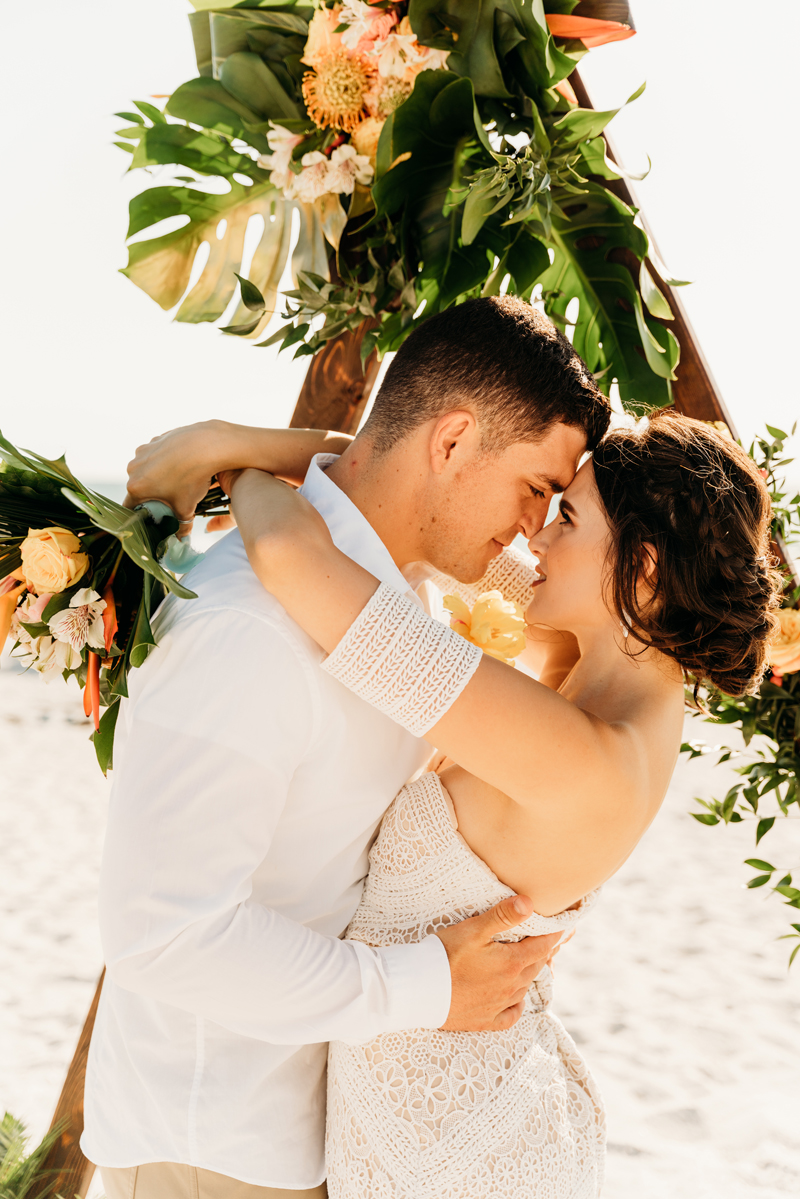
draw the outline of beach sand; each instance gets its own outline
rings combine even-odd
[[[774,940],[787,929],[787,912],[776,899],[742,889],[751,872],[740,863],[754,854],[751,827],[704,828],[687,816],[693,795],[723,795],[731,772],[706,760],[680,763],[664,809],[631,860],[606,887],[599,903],[557,961],[555,1009],[580,1045],[598,1079],[607,1104],[610,1148],[604,1199],[780,1199],[800,1193],[800,959],[787,975],[788,943]],[[96,886],[108,787],[97,767],[77,689],[14,673],[5,658],[0,673],[0,757],[3,783],[0,798],[0,909],[0,1104],[27,1122],[37,1138],[47,1127],[102,964],[96,924]],[[800,821],[793,821],[782,840],[781,862],[800,861]],[[721,730],[693,723],[689,735],[718,742]],[[775,832],[758,852],[775,862]]]

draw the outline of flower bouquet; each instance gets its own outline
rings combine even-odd
[[[581,108],[569,78],[589,48],[633,35],[630,11],[624,0],[372,0],[240,0],[193,0],[197,11],[190,16],[199,75],[176,89],[162,110],[138,101],[116,143],[131,155],[131,169],[176,166],[182,173],[148,188],[131,201],[129,237],[180,215],[182,228],[130,244],[125,274],[167,310],[181,302],[175,320],[216,321],[234,298],[248,223],[260,219],[263,231],[225,333],[257,340],[275,311],[296,213],[299,223],[284,328],[258,345],[295,346],[295,355],[313,354],[332,339],[360,329],[362,355],[393,350],[427,316],[474,296],[508,292],[530,299],[535,288],[552,320],[573,331],[574,345],[606,390],[617,380],[623,402],[633,409],[668,404],[680,347],[668,326],[674,314],[644,260],[655,261],[664,282],[678,285],[658,263],[633,209],[613,192],[622,171],[607,158],[602,132],[615,113]],[[195,256],[203,242],[210,246],[208,263],[186,296]],[[223,181],[226,190],[212,194],[196,186],[209,175]]]
[[[93,742],[103,772],[111,766],[114,731],[121,696],[127,695],[127,670],[142,664],[156,643],[150,623],[152,613],[168,590],[188,600],[195,595],[178,581],[174,572],[185,572],[197,558],[188,544],[175,538],[179,523],[166,505],[154,501],[132,511],[81,484],[62,459],[52,461],[14,447],[0,433],[0,652],[9,636],[13,639],[12,656],[47,679],[75,676],[84,693],[84,711],[94,722]],[[219,487],[211,489],[197,511],[201,516],[226,509]]]

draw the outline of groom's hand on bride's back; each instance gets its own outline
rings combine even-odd
[[[530,898],[512,895],[484,913],[437,931],[447,953],[451,970],[452,994],[450,1010],[443,1029],[455,1031],[490,1031],[510,1028],[522,1015],[525,995],[534,979],[551,957],[561,933],[526,938],[517,942],[498,942],[493,938],[507,932],[531,916],[534,909]]]

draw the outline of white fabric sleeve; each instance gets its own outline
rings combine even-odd
[[[533,558],[512,547],[508,547],[492,561],[486,575],[475,583],[464,584],[440,572],[427,576],[426,581],[433,583],[443,594],[454,594],[472,606],[482,593],[492,590],[502,591],[504,599],[527,607],[533,596],[533,582],[537,577]]]
[[[282,631],[243,612],[226,610],[179,622],[130,681],[131,696],[120,715],[120,731],[99,897],[101,935],[109,976],[121,988],[206,1018],[238,1034],[278,1044],[303,1044],[337,1039],[359,1043],[385,1032],[410,1027],[437,1027],[445,1021],[450,1003],[450,975],[445,948],[436,936],[414,945],[380,949],[323,935],[263,905],[254,894],[254,877],[267,855],[288,797],[291,780],[313,740],[320,715],[315,667],[299,653]]]
[[[322,664],[322,668],[360,697],[418,737],[424,736],[459,697],[480,663],[482,652],[443,623],[424,612],[417,603],[382,583],[339,644]]]

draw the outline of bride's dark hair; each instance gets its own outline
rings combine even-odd
[[[767,642],[777,621],[773,613],[779,604],[780,578],[772,563],[770,547],[771,501],[764,481],[753,461],[730,437],[706,423],[665,411],[631,429],[612,430],[593,453],[596,486],[607,514],[612,537],[608,601],[639,643],[672,657],[697,682],[704,681],[733,696],[755,692],[765,671]],[[656,565],[647,589],[638,586],[648,543],[656,549]]]

